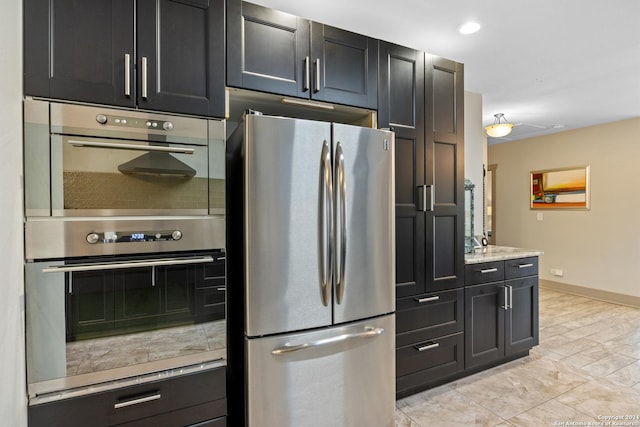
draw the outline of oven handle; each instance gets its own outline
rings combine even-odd
[[[162,152],[186,154],[193,154],[196,149],[190,148],[183,148],[160,146],[151,146],[132,144],[124,144],[104,142],[86,141],[68,140],[67,142],[72,145],[78,147],[108,148],[128,150],[147,151]]]
[[[205,263],[214,261],[212,256],[200,256],[198,257],[166,258],[142,260],[124,261],[118,261],[102,263],[95,263],[55,266],[47,266],[42,269],[42,273],[69,272],[89,271],[132,268],[162,266],[188,264]]]

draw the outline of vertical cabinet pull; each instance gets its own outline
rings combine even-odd
[[[314,93],[316,93],[320,91],[320,60],[319,58],[315,60],[315,78]]]
[[[142,57],[141,60],[141,96],[143,99],[147,99],[148,93],[148,77],[147,73],[148,69],[147,57]]]
[[[303,91],[307,92],[310,88],[310,71],[309,56],[306,56],[304,60],[304,70],[303,87]]]
[[[432,184],[430,185],[422,185],[418,187],[418,202],[419,210],[423,212],[429,212],[434,210],[434,185]]]
[[[130,70],[131,65],[130,60],[131,62],[130,53],[129,55],[128,53],[124,55],[124,95],[128,98],[131,94],[131,68]]]

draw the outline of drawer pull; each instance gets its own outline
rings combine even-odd
[[[496,268],[488,268],[486,269],[476,270],[482,274],[497,272],[499,270]]]
[[[114,404],[114,409],[118,409],[139,404],[152,401],[157,400],[161,398],[161,394],[158,392],[155,394],[138,398],[120,402]]]
[[[518,268],[522,269],[520,268],[526,268],[533,267],[533,264],[532,263],[529,263],[525,264],[520,264],[519,263]]]
[[[418,346],[414,347],[416,350],[420,352],[432,349],[438,348],[440,344],[438,343],[432,343],[422,346]]]
[[[414,298],[415,301],[419,303],[423,303],[428,302],[437,301],[441,298],[438,296],[430,296],[432,297],[418,298]]]

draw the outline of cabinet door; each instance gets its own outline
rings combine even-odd
[[[380,128],[392,128],[395,133],[396,150],[395,154],[396,236],[396,293],[397,297],[421,294],[425,292],[425,213],[418,204],[418,187],[425,184],[425,134],[424,105],[424,53],[404,47],[382,42],[380,52],[379,124]]]
[[[114,291],[113,272],[107,271],[72,272],[66,275],[67,301],[67,328],[68,332],[67,341],[73,341],[108,334],[114,330]]]
[[[488,284],[465,287],[465,365],[467,369],[487,364],[500,359],[505,356],[505,315],[506,289],[502,281]]]
[[[463,119],[464,107],[463,65],[458,63],[437,57],[428,57],[427,61],[425,82],[427,126],[426,134],[427,142],[426,146],[427,168],[426,184],[432,186],[429,204],[431,210],[427,213],[426,232],[427,292],[464,286],[464,164],[463,155],[464,133]]]
[[[141,108],[190,114],[223,117],[225,113],[224,88],[224,0],[192,0],[188,1],[160,0],[138,0],[137,19],[137,32],[138,104]]]
[[[133,80],[134,60],[134,17],[133,2],[126,0],[118,0],[91,2],[68,0],[24,0],[24,15],[24,88],[25,94],[78,101],[127,106],[135,106],[135,89]],[[127,95],[125,82],[129,82],[129,95]],[[128,68],[125,55],[129,55]]]
[[[231,86],[291,96],[308,98],[310,93],[309,22],[293,15],[238,0],[227,0],[227,84]]]
[[[311,22],[311,58],[310,71],[312,75],[311,82],[311,99],[361,107],[377,110],[378,65],[378,41],[368,37],[318,23]]]
[[[527,351],[532,347],[538,344],[539,340],[538,321],[538,276],[534,276],[521,279],[508,280],[505,283],[509,292],[510,308],[507,312],[507,316],[505,328],[506,337],[505,335],[506,345],[505,352],[507,356]]]

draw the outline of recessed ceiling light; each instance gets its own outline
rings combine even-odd
[[[458,30],[460,33],[465,35],[472,34],[476,32],[480,29],[480,24],[479,24],[475,22],[467,22],[459,27]]]

